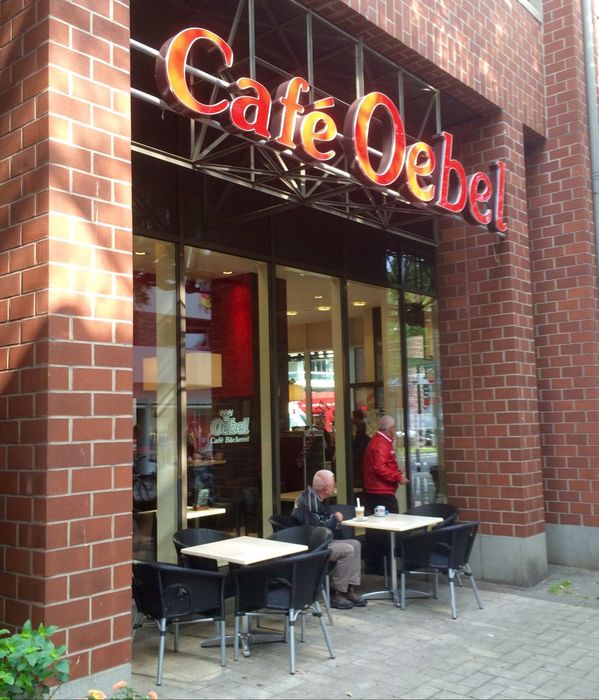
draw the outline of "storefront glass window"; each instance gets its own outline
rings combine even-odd
[[[133,558],[172,560],[173,548],[171,540],[172,534],[177,528],[177,453],[177,344],[175,247],[170,243],[134,236],[134,336],[133,359],[134,385],[133,504]]]
[[[280,478],[282,507],[290,509],[295,496],[311,482],[313,474],[320,469],[327,468],[337,473],[337,482],[340,493],[345,489],[345,469],[337,470],[338,464],[343,464],[344,445],[337,444],[338,424],[341,382],[335,360],[336,353],[341,351],[339,343],[339,281],[327,276],[278,266],[277,270],[278,330],[279,365],[285,369],[286,376],[281,375]]]
[[[442,465],[442,424],[440,394],[440,382],[438,365],[437,330],[437,304],[435,298],[412,293],[405,293],[405,328],[407,352],[408,428],[410,486],[413,505],[443,501],[445,496],[445,483]]]
[[[349,332],[349,365],[352,429],[352,463],[354,487],[361,487],[363,482],[362,468],[364,451],[370,437],[376,432],[378,420],[384,413],[394,417],[398,431],[395,446],[399,465],[405,462],[403,433],[401,429],[403,425],[402,373],[400,322],[399,318],[400,295],[398,290],[350,282],[347,287]],[[401,506],[406,504],[405,487],[399,487],[398,495]]]
[[[259,338],[258,293],[262,266],[252,261],[203,249],[187,247],[185,251],[185,372],[182,386],[186,393],[186,414],[185,418],[187,481],[186,496],[190,519],[200,516],[203,509],[213,506],[223,507],[227,510],[210,526],[245,534],[261,534],[262,512],[261,504],[262,452],[258,354]]]

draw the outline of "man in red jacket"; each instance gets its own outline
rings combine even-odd
[[[408,483],[403,471],[399,467],[397,463],[394,446],[395,432],[395,421],[390,415],[380,417],[377,433],[371,438],[365,451],[363,467],[364,477],[364,503],[367,514],[373,514],[375,506],[382,505],[391,513],[398,513],[399,509],[395,493],[398,485]],[[388,555],[388,534],[366,529],[365,573],[383,574],[382,563],[384,557]]]

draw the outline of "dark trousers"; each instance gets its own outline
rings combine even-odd
[[[388,532],[381,532],[370,529],[365,529],[365,567],[367,573],[375,573],[380,575],[384,575],[384,557],[388,558],[390,537]],[[398,503],[394,495],[388,494],[379,494],[363,493],[363,500],[366,515],[373,515],[375,506],[380,505],[385,506],[390,513],[399,513]]]

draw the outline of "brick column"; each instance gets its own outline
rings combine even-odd
[[[544,2],[545,64],[547,87],[547,139],[536,148],[529,165],[531,250],[536,324],[539,329],[537,345],[549,561],[588,567],[599,567],[599,539],[596,528],[599,524],[599,332],[596,248],[592,215],[591,177],[584,73],[581,4],[562,0]]]
[[[438,260],[440,338],[448,500],[460,508],[460,519],[480,519],[481,525],[479,570],[485,578],[529,585],[541,579],[546,570],[546,560],[531,290],[528,250],[522,129],[503,114],[472,123],[456,135],[460,157],[468,173],[499,157],[507,162],[507,210],[509,230],[504,241],[483,229],[446,221],[441,229]]]
[[[132,307],[129,52],[129,10],[127,0],[2,0],[0,13],[0,229],[0,566],[0,616],[2,625],[19,626],[28,618],[61,627],[55,641],[67,643],[74,678],[120,666],[130,660],[130,620],[132,373]]]

